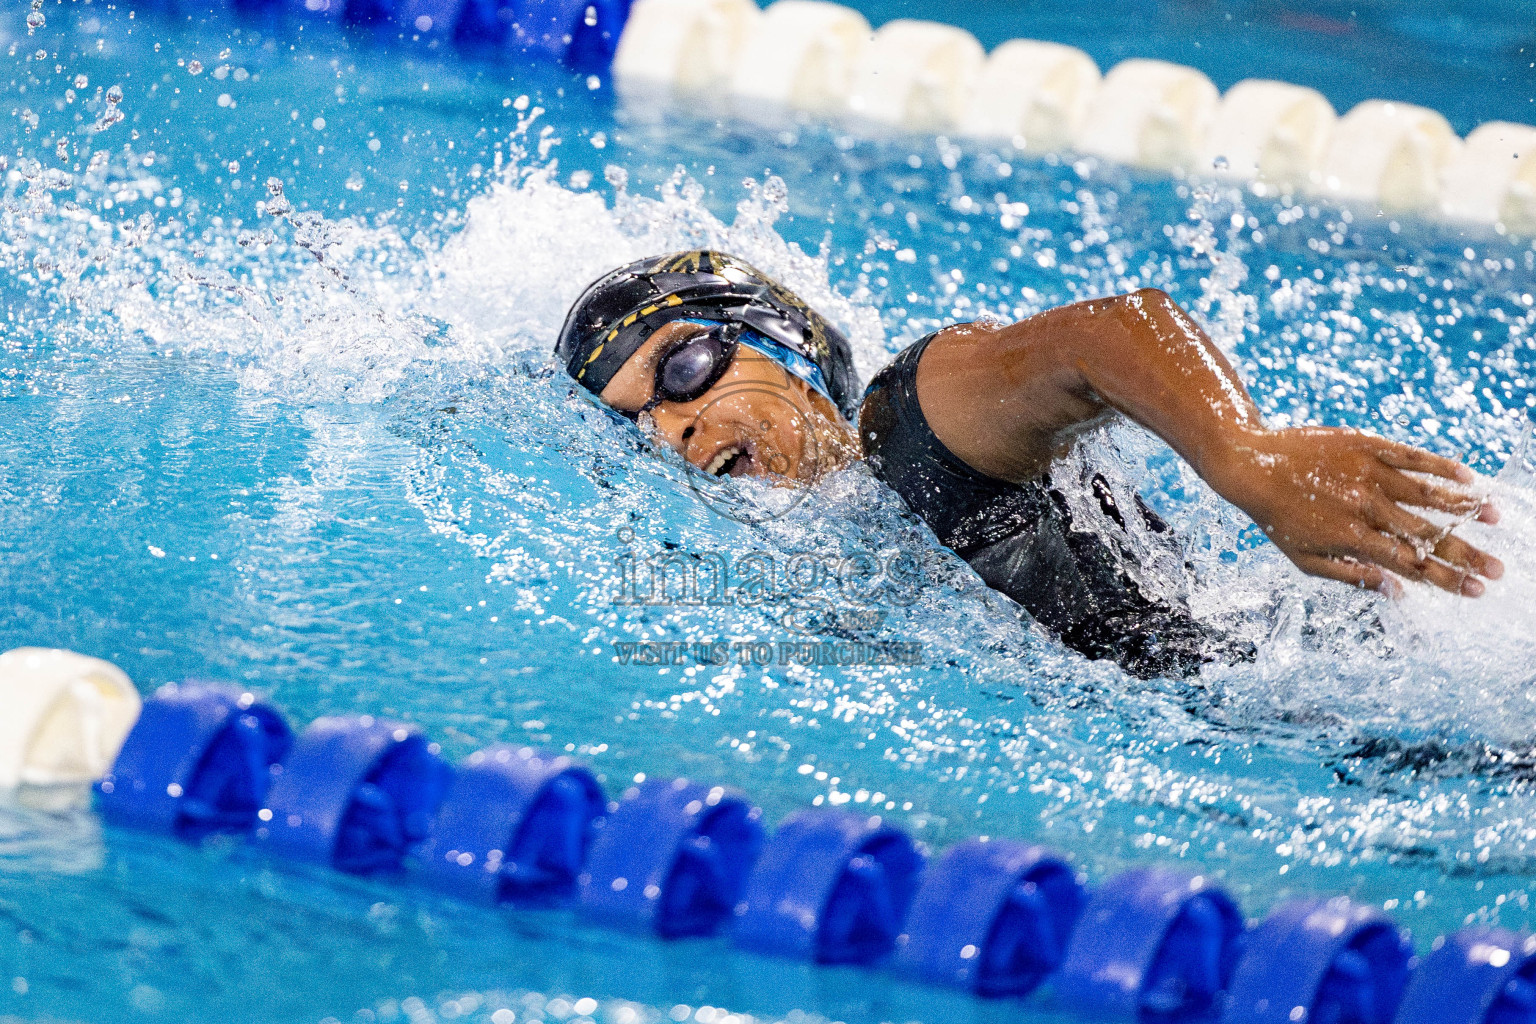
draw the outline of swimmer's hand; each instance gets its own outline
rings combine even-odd
[[[1309,574],[1393,594],[1401,593],[1400,579],[1427,582],[1453,593],[1476,598],[1484,593],[1484,581],[1502,577],[1503,563],[1409,509],[1432,510],[1492,524],[1499,520],[1496,509],[1481,498],[1439,480],[1465,486],[1474,480],[1472,472],[1460,463],[1412,447],[1346,428],[1305,427],[1279,430],[1245,428],[1231,431],[1224,457],[1206,458],[1202,473],[1221,495],[1243,510],[1298,567]]]

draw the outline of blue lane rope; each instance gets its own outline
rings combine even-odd
[[[611,66],[634,0],[228,0],[241,16],[269,22],[330,22],[352,30],[371,33],[382,41],[398,35],[402,40],[442,40],[467,53],[479,56],[511,56],[549,60],[583,72],[604,72]],[[163,6],[168,0],[148,0],[147,7]]]
[[[1249,931],[1233,898],[1202,876],[1163,867],[1129,870],[1090,890],[1062,857],[1042,848],[1006,839],[966,839],[930,864],[920,843],[882,818],[829,809],[797,811],[770,833],[752,800],[735,790],[684,779],[647,779],[608,803],[592,771],[567,757],[516,746],[493,745],[451,768],[416,727],[362,716],[320,718],[295,739],[280,713],[238,688],[191,685],[165,687],[147,702],[113,767],[96,785],[98,809],[109,822],[195,842],[215,832],[246,834],[274,856],[323,864],[354,874],[411,872],[442,891],[484,904],[567,904],[592,921],[667,938],[724,934],[745,950],[817,962],[883,967],[915,980],[961,988],[984,997],[1022,997],[1045,990],[1052,1006],[1095,1020],[1153,1024],[1536,1024],[1536,936],[1473,927],[1438,939],[1420,964],[1406,934],[1379,911],[1340,898],[1292,900]]]

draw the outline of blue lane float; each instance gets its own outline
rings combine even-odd
[[[924,865],[924,855],[906,833],[875,818],[828,810],[798,812],[783,822],[770,838],[738,913],[733,935],[738,945],[755,951],[828,963],[870,964],[891,952],[901,931]]]
[[[451,771],[416,728],[365,716],[319,718],[299,737],[269,793],[267,806],[258,813],[257,840],[278,854],[296,860],[329,865],[347,873],[370,874],[398,869],[409,850],[427,837],[435,813],[449,784]]]
[[[585,862],[595,820],[603,814],[606,800],[597,781],[586,768],[563,756],[551,757],[531,748],[503,745],[476,752],[459,765],[421,856],[426,878],[432,884],[463,899],[484,903],[550,903],[570,895]]]
[[[515,14],[511,21],[510,45],[517,51],[539,55],[579,70],[597,71],[610,67],[633,0],[521,0],[514,8]]]
[[[720,786],[710,787],[683,779],[651,779],[629,788],[619,802],[610,804],[593,841],[586,868],[579,880],[579,908],[586,917],[616,927],[650,931],[667,938],[713,934],[730,918],[762,849],[764,838],[761,811],[740,794]]]
[[[1281,907],[1248,936],[1233,900],[1202,877],[1159,868],[1117,875],[1088,895],[1067,862],[1046,850],[1013,841],[973,839],[957,844],[932,867],[908,834],[878,819],[837,811],[797,812],[766,840],[761,813],[742,793],[684,780],[645,780],[605,807],[598,779],[568,757],[509,745],[480,750],[454,771],[415,727],[363,717],[319,718],[295,741],[279,713],[236,687],[167,686],[148,702],[113,767],[97,784],[98,806],[109,821],[196,841],[213,832],[248,832],[271,853],[362,874],[400,869],[414,849],[423,855],[420,876],[435,886],[482,903],[572,903],[590,919],[671,938],[718,933],[734,918],[733,939],[744,948],[826,963],[874,964],[896,949],[892,967],[910,977],[993,996],[1022,996],[1050,983],[1056,1005],[1089,1018],[1153,1024],[1280,1024],[1536,1024],[1536,937],[1472,928],[1436,941],[1433,953],[1415,969],[1407,936],[1380,913],[1342,899],[1298,901]]]
[[[234,0],[236,8],[248,14],[277,14],[298,22],[318,20],[410,39],[446,39],[462,50],[481,55],[511,55],[559,62],[577,71],[602,72],[612,64],[633,0]]]
[[[114,824],[168,834],[193,842],[213,832],[248,832],[255,824],[275,773],[293,741],[283,717],[247,692],[231,687],[187,685],[166,687],[144,705],[140,717],[124,743],[110,772],[96,784],[98,806],[105,818]]]
[[[1005,840],[974,838],[955,845],[928,869],[911,908],[908,931],[899,938],[895,965],[900,972],[922,981],[965,989],[986,997],[1023,996],[1032,992],[1062,964],[1069,938],[1086,902],[1085,890],[1071,867],[1053,853],[1038,846]]]
[[[1409,978],[1412,948],[1406,935],[1381,913],[1341,897],[1333,899],[1302,899],[1283,905],[1246,936],[1244,954],[1232,978],[1224,1024],[1292,1024],[1297,1021],[1336,1021],[1351,1024],[1391,1024]]]
[[[1144,1024],[1191,1024],[1215,1019],[1238,958],[1244,926],[1239,910],[1229,896],[1202,877],[1165,868],[1134,870],[1110,879],[1091,895],[1072,938],[1054,987],[1059,1004],[1087,1017]]]
[[[1536,1024],[1536,936],[1488,927],[1469,928],[1436,940],[1432,951],[1417,968],[1397,1017],[1397,1024]]]

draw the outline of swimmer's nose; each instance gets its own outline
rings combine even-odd
[[[686,456],[688,444],[698,430],[698,426],[693,415],[678,412],[664,403],[652,410],[651,414],[658,436],[680,453]]]

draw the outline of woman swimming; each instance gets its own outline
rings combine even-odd
[[[1413,507],[1496,523],[1494,507],[1454,486],[1472,482],[1472,472],[1455,461],[1346,427],[1269,428],[1231,365],[1193,319],[1156,288],[1048,310],[1011,325],[959,324],[914,343],[878,374],[860,400],[847,339],[794,295],[739,259],[715,251],[693,251],[644,260],[609,273],[589,287],[567,315],[555,351],[578,382],[706,473],[808,481],[861,457],[988,585],[1014,599],[1067,645],[1091,658],[1111,658],[1140,677],[1189,674],[1205,661],[1251,658],[1253,649],[1194,619],[1179,593],[1149,570],[1149,551],[1179,557],[1171,529],[1136,497],[1118,498],[1104,474],[1091,471],[1067,485],[1068,458],[1079,435],[1119,414],[1166,441],[1219,495],[1244,511],[1303,572],[1394,594],[1406,578],[1474,598],[1503,573],[1502,563],[1414,512]]]

